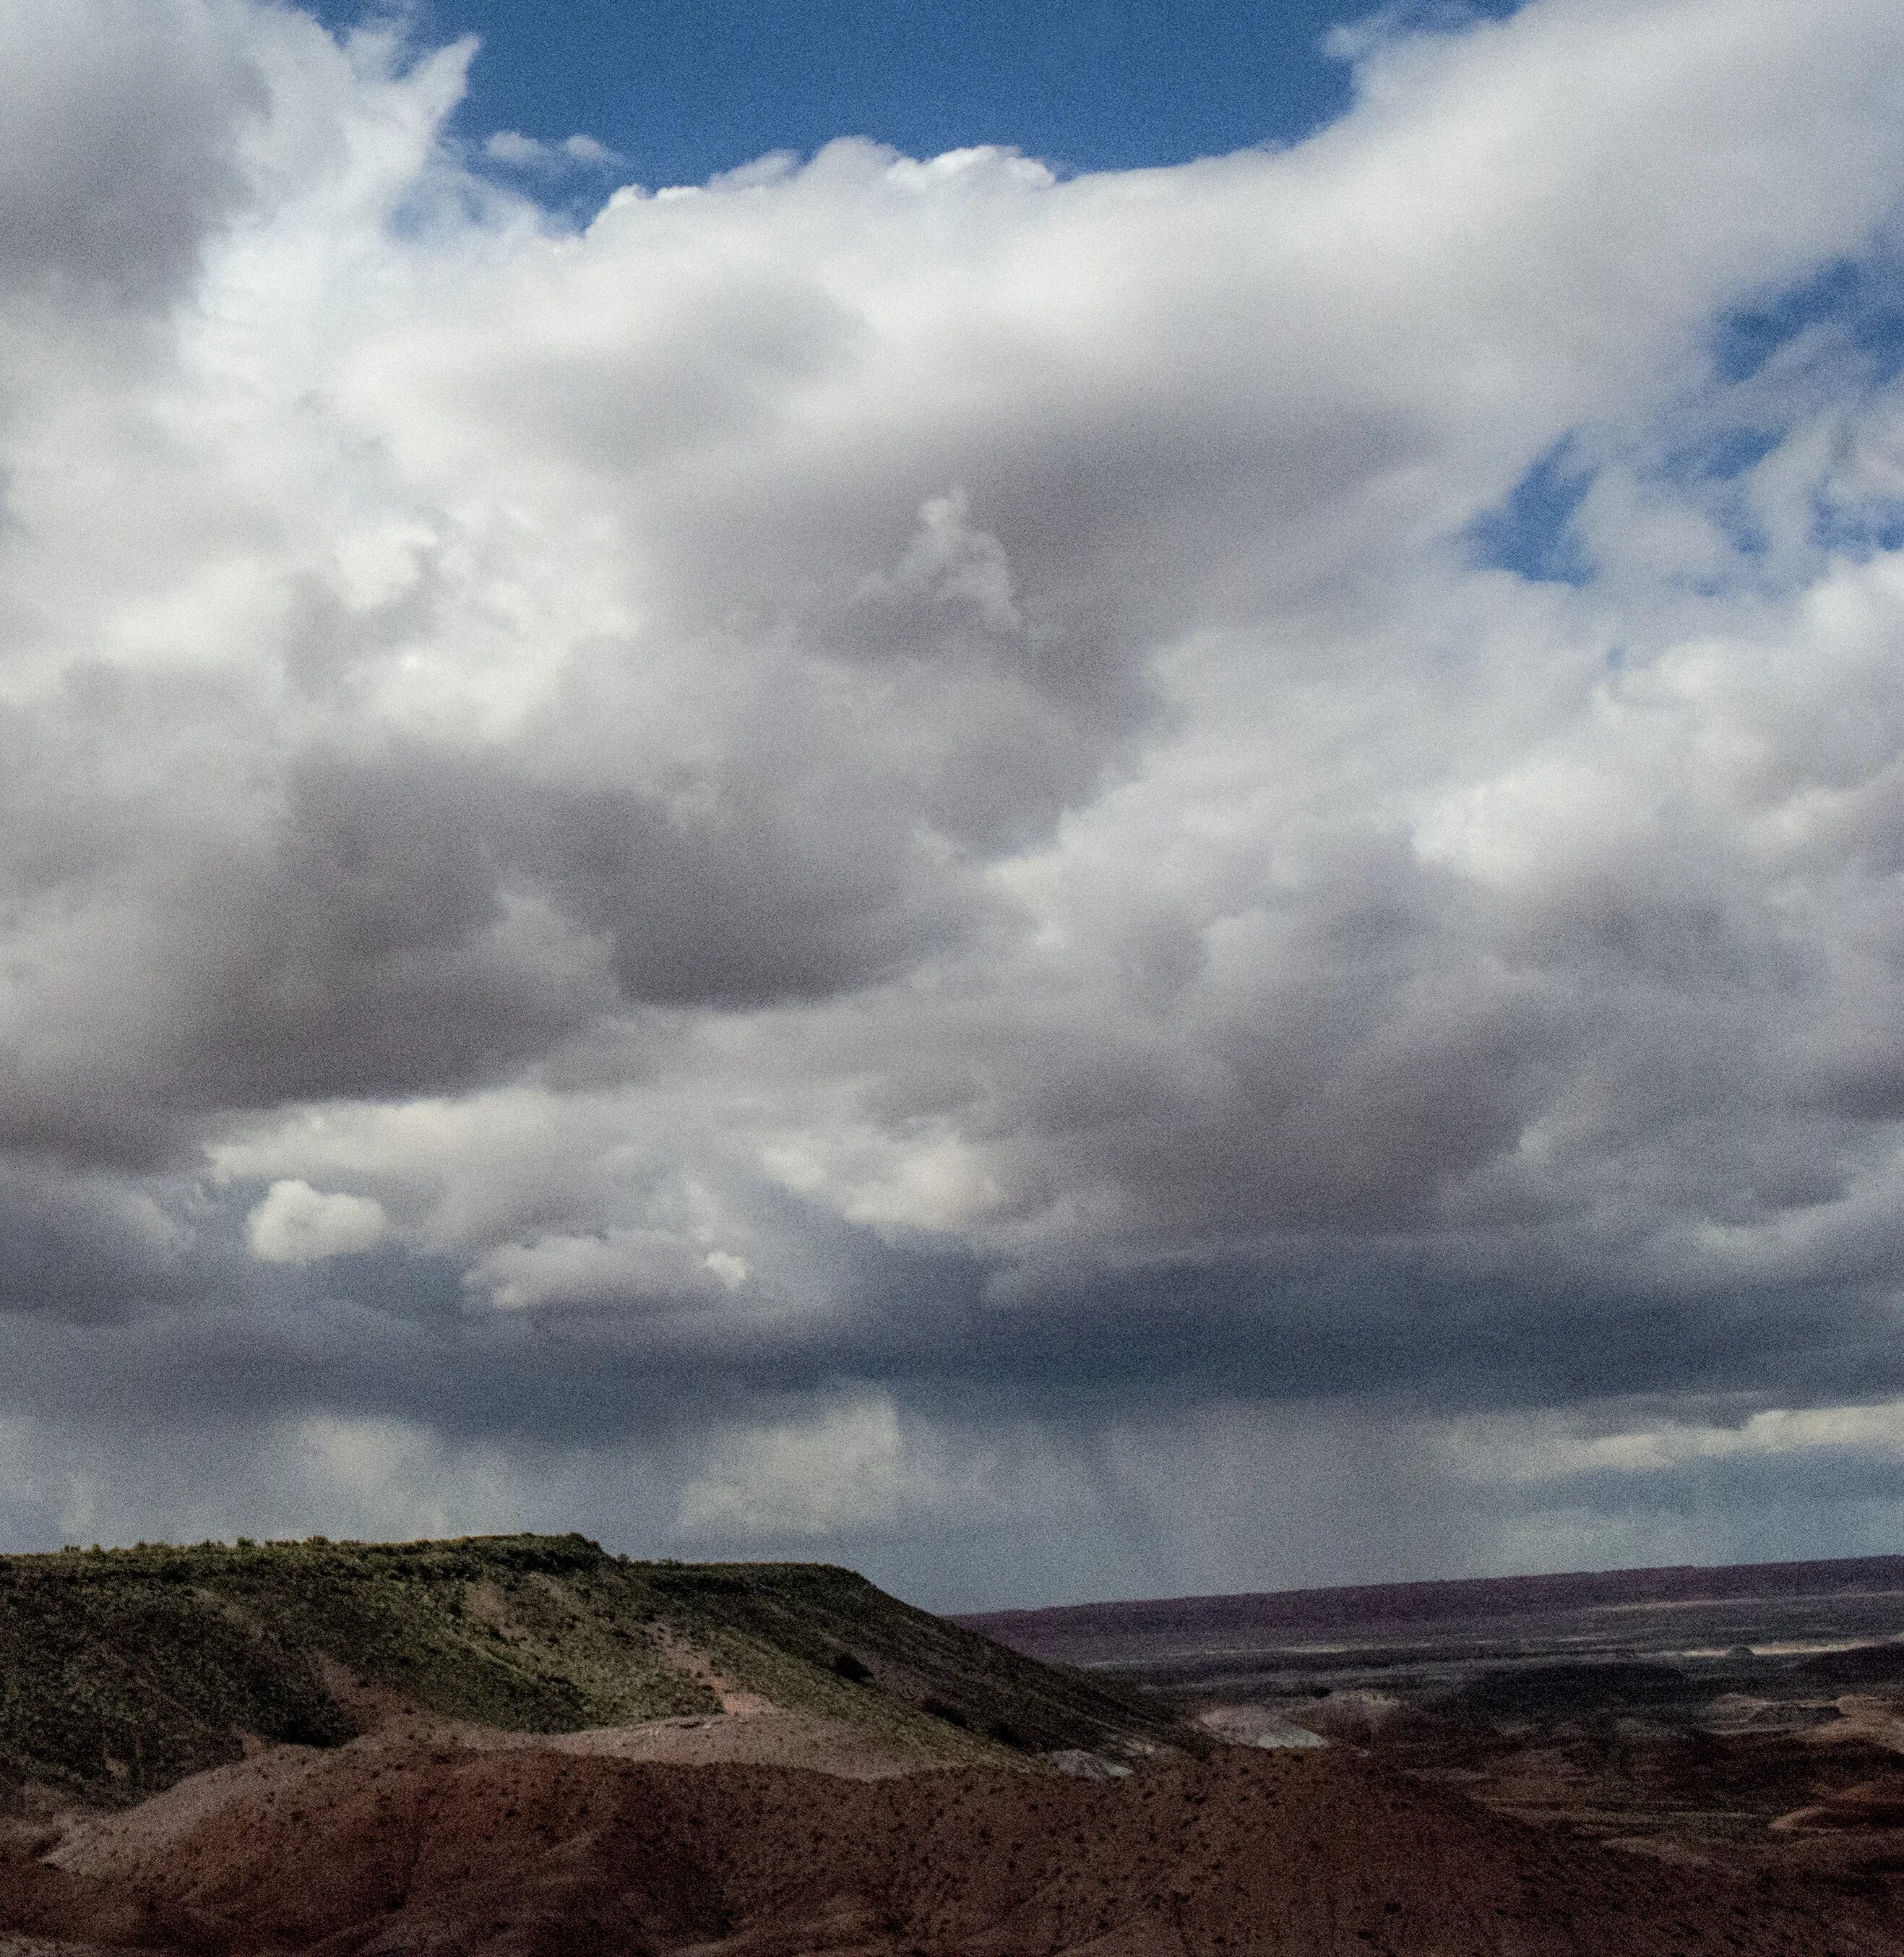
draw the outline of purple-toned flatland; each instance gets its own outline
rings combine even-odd
[[[1107,1602],[969,1615],[957,1620],[1031,1656],[1136,1674],[1204,1656],[1290,1650],[1334,1636],[1359,1645],[1398,1639],[1458,1642],[1487,1636],[1644,1649],[1678,1646],[1685,1633],[1737,1646],[1754,1629],[1784,1641],[1880,1639],[1904,1633],[1904,1556],[1706,1567],[1695,1566],[1502,1578],[1484,1578]]]

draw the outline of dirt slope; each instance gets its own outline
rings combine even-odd
[[[311,1543],[209,1544],[0,1558],[0,1807],[33,1801],[133,1802],[264,1744],[341,1745],[399,1706],[474,1725],[546,1734],[772,1707],[859,1729],[880,1747],[920,1763],[1004,1765],[1067,1748],[1141,1753],[1160,1745],[1197,1744],[1165,1709],[1066,1670],[1045,1666],[887,1595],[852,1572],[814,1565],[694,1565],[633,1563],[573,1536],[497,1538],[395,1545]]]
[[[782,1767],[641,1763],[530,1743],[500,1749],[388,1737],[327,1751],[286,1750],[208,1789],[185,1786],[133,1812],[74,1827],[49,1867],[19,1849],[0,1877],[0,1930],[189,1953],[321,1952],[324,1957],[575,1957],[677,1951],[706,1957],[794,1957],[794,1952],[1082,1957],[1210,1957],[1246,1950],[1289,1957],[1577,1957],[1616,1951],[1621,1957],[1873,1957],[1904,1949],[1871,1901],[1767,1876],[1750,1883],[1625,1857],[1527,1827],[1339,1758],[1244,1750],[1107,1784],[958,1769],[867,1782]]]

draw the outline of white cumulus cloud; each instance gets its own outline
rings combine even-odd
[[[475,1264],[466,1280],[470,1289],[486,1294],[499,1309],[519,1310],[547,1304],[684,1301],[715,1298],[740,1288],[749,1276],[747,1263],[731,1252],[706,1250],[662,1230],[611,1229],[598,1236],[550,1235],[528,1244],[500,1245]]]
[[[550,173],[578,168],[597,170],[614,169],[623,159],[598,139],[585,134],[573,134],[559,142],[549,142],[512,131],[498,131],[485,140],[484,153],[490,160],[510,167]]]
[[[389,1223],[381,1204],[374,1199],[338,1193],[323,1193],[300,1178],[276,1181],[247,1218],[247,1241],[252,1255],[265,1262],[302,1265],[340,1255],[362,1254],[376,1247],[388,1235]]]

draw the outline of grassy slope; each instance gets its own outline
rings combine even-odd
[[[715,1709],[713,1694],[682,1666],[684,1649],[703,1655],[724,1680],[787,1707],[846,1718],[928,1759],[1016,1760],[1032,1752],[1074,1747],[1116,1751],[1184,1739],[1160,1713],[1071,1671],[1043,1665],[889,1597],[850,1571],[814,1565],[634,1563],[572,1536],[494,1538],[398,1545],[313,1543],[169,1547],[0,1558],[0,1800],[32,1782],[90,1800],[135,1799],[241,1754],[245,1737],[323,1745],[349,1739],[355,1724],[325,1680],[330,1665],[439,1714],[514,1730],[552,1732]]]

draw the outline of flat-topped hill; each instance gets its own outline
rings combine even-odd
[[[853,1572],[822,1565],[634,1563],[572,1535],[498,1537],[399,1544],[311,1541],[141,1547],[0,1558],[0,1802],[43,1797],[133,1801],[267,1744],[340,1745],[393,1706],[476,1726],[552,1734],[765,1704],[863,1730],[889,1753],[929,1763],[1007,1765],[1070,1749],[1116,1756],[1183,1742],[1186,1734],[1162,1710],[1066,1669],[1044,1665],[888,1595]]]

